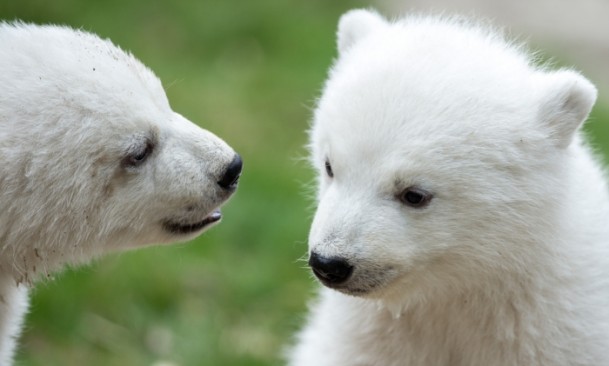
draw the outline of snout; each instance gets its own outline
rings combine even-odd
[[[353,267],[346,259],[339,257],[324,257],[315,252],[311,252],[308,262],[314,274],[321,282],[330,287],[342,284],[348,280],[353,271]]]
[[[220,187],[226,190],[234,190],[238,183],[239,178],[241,174],[243,164],[240,155],[236,154],[232,161],[225,168],[224,172],[220,178],[217,183]]]
[[[200,196],[196,196],[197,200],[183,208],[182,214],[171,217],[163,221],[163,226],[166,231],[174,235],[185,236],[191,236],[200,233],[220,221],[222,217],[219,207],[227,200],[236,189],[243,165],[241,157],[236,153],[232,160],[223,169],[221,174],[216,183],[222,190],[214,202],[212,207],[208,204],[201,204]]]

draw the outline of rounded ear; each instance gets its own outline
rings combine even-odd
[[[571,70],[560,70],[542,75],[542,99],[540,109],[540,119],[544,126],[548,128],[550,138],[555,140],[557,146],[564,148],[569,146],[576,132],[587,118],[596,100],[597,95],[597,91],[594,85],[579,73]]]
[[[359,40],[376,28],[381,27],[387,24],[385,19],[374,10],[356,9],[347,12],[341,16],[338,27],[337,40],[339,54],[343,53]]]

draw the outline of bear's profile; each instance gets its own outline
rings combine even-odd
[[[596,88],[576,71],[539,66],[522,47],[505,40],[498,32],[466,19],[415,15],[391,23],[373,11],[354,10],[341,17],[338,33],[338,55],[317,106],[310,134],[311,161],[318,173],[318,205],[309,235],[309,265],[324,286],[289,357],[292,366],[382,366],[609,365],[609,195],[606,176],[584,142],[580,129],[596,100]]]
[[[172,111],[160,82],[154,74],[131,55],[92,34],[64,27],[0,23],[0,365],[9,365],[23,315],[27,307],[27,285],[65,265],[82,263],[107,252],[190,239],[220,220],[219,206],[234,192],[241,169],[241,159],[225,142]]]

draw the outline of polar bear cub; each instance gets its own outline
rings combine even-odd
[[[577,72],[564,69],[554,70],[538,67],[521,47],[513,45],[496,32],[464,20],[413,16],[390,23],[373,11],[357,10],[346,13],[340,20],[338,32],[338,56],[317,106],[310,134],[311,161],[319,173],[318,206],[309,235],[309,263],[315,276],[325,285],[312,309],[307,323],[289,357],[291,366],[355,365],[370,366],[441,365],[609,365],[609,193],[602,170],[583,142],[580,129],[596,98],[596,88]]]
[[[234,193],[242,164],[240,158],[225,142],[172,111],[160,82],[154,74],[131,55],[92,34],[63,27],[0,23],[0,365],[9,365],[27,301],[27,285],[37,278],[46,276],[66,264],[82,263],[107,252],[159,243],[166,243],[191,239],[222,219],[218,208]]]

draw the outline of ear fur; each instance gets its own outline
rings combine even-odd
[[[596,100],[597,95],[597,91],[594,85],[579,73],[571,70],[560,70],[543,75],[543,93],[540,112],[540,117],[541,121],[549,130],[549,136],[555,141],[557,146],[564,148],[568,147],[572,141],[576,132],[588,116]]]
[[[375,29],[383,26],[387,24],[387,22],[383,17],[373,10],[357,9],[346,12],[341,16],[338,27],[337,40],[339,55],[346,51],[358,41]]]

